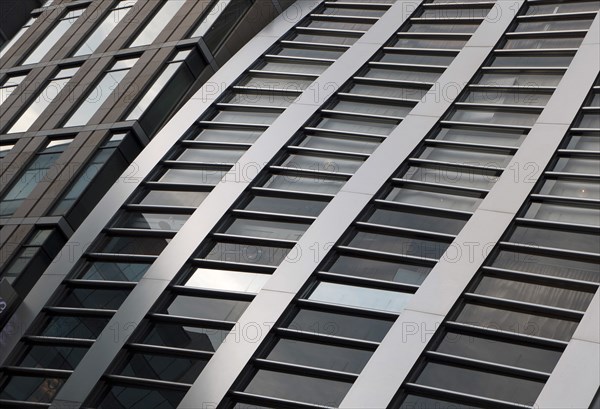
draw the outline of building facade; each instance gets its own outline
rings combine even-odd
[[[74,1],[55,0],[34,11],[31,19],[2,49],[0,63],[0,150],[2,157],[0,203],[0,276],[4,282],[2,296],[6,299],[12,294],[16,299],[11,308],[24,298],[47,266],[103,195],[125,170],[133,177],[136,171],[134,159],[178,108],[251,37],[282,11],[286,3],[277,1],[228,0]],[[2,327],[9,313],[5,311],[0,322]]]
[[[514,0],[483,1],[417,0],[339,1],[297,0],[235,53],[173,115],[139,153],[132,168],[111,179],[105,195],[80,220],[58,255],[43,269],[1,333],[0,403],[3,407],[98,408],[355,408],[454,409],[596,408],[600,381],[600,160],[600,1]],[[73,143],[57,137],[36,152],[36,160],[46,163]],[[107,66],[112,77],[137,65],[128,54]],[[70,109],[67,122],[80,123],[90,109]],[[112,132],[100,149],[112,149],[125,133]],[[52,81],[63,81],[79,72],[54,71]],[[43,241],[35,234],[24,249]]]

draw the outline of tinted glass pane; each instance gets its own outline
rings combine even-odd
[[[568,30],[584,30],[590,27],[592,19],[562,19],[560,20],[550,20],[532,21],[520,22],[515,29],[516,32],[545,31]]]
[[[600,163],[596,160],[592,159],[578,158],[570,157],[572,158],[560,158],[558,162],[554,166],[553,170],[558,172],[579,173],[598,175],[600,175]],[[596,127],[600,127],[600,115],[596,115],[599,125]]]
[[[190,215],[172,214],[140,213],[126,212],[115,222],[114,227],[140,229],[157,230],[178,231],[185,223]]]
[[[491,64],[492,67],[568,67],[572,59],[572,55],[536,55],[526,56],[522,55],[518,56],[512,56],[503,55],[501,56],[495,56]]]
[[[434,363],[428,363],[417,379],[418,384],[427,385],[469,394],[482,396],[505,401],[531,405],[533,404],[545,383],[540,381],[535,381],[479,371],[461,367],[445,365]]]
[[[406,409],[465,409],[485,409],[482,407],[477,407],[470,405],[466,405],[461,403],[457,403],[428,398],[423,397],[414,395],[407,395],[402,404],[399,408]]]
[[[363,232],[358,232],[350,242],[349,245],[353,247],[362,248],[371,250],[387,252],[396,254],[413,256],[417,257],[439,259],[444,253],[449,245],[448,243],[412,237],[402,237],[398,235],[388,235]]]
[[[90,317],[53,316],[45,326],[40,335],[55,337],[79,338],[86,339],[94,339],[99,336],[109,320],[108,318]]]
[[[333,194],[338,192],[345,183],[345,181],[340,179],[332,179],[321,176],[309,175],[311,176],[304,176],[280,174],[272,176],[265,184],[264,187],[275,189],[308,192]]]
[[[267,212],[285,214],[312,216],[318,216],[327,204],[327,202],[308,200],[285,198],[265,196],[254,196],[250,202],[243,209],[261,212]]]
[[[104,240],[104,242],[97,251],[105,253],[130,254],[153,255],[159,255],[169,243],[170,239],[166,239],[146,237],[123,236],[125,237],[110,237]]]
[[[250,393],[304,402],[326,406],[337,406],[350,388],[351,384],[349,383],[276,372],[265,370],[259,370],[244,391]]]
[[[282,248],[263,246],[232,243],[217,243],[205,257],[206,259],[226,262],[255,264],[266,265],[279,265],[286,257],[290,250],[287,248]],[[297,255],[292,254],[291,257],[296,257]]]
[[[600,226],[600,213],[597,209],[585,207],[578,207],[571,205],[563,205],[548,203],[532,203],[526,213],[524,217],[541,220],[547,220],[559,222],[590,225],[595,226]]]
[[[282,89],[292,91],[300,91],[305,89],[313,82],[311,79],[297,78],[289,78],[281,76],[260,74],[251,74],[241,81],[240,85],[244,86],[261,88],[266,89]]]
[[[75,368],[84,356],[88,349],[84,347],[52,346],[50,345],[34,345],[29,347],[26,353],[19,363],[19,366],[37,368],[62,369],[71,370]]]
[[[498,178],[498,173],[493,170],[498,168],[497,164],[490,164],[488,172],[477,170],[462,168],[457,166],[430,164],[432,165],[425,165],[411,166],[402,177],[403,179],[460,187],[468,187],[484,189],[491,189]]]
[[[381,104],[364,101],[348,100],[341,100],[332,108],[337,111],[344,112],[361,113],[378,115],[391,116],[399,118],[403,118],[411,111],[412,107],[411,105],[396,105],[389,103],[383,103]]]
[[[334,313],[310,310],[303,309],[299,311],[286,327],[304,332],[360,339],[378,342],[382,340],[387,333],[392,324],[392,322],[356,316]]]
[[[513,146],[519,146],[521,142],[525,139],[526,134],[524,132],[514,131],[495,131],[473,128],[469,129],[461,128],[442,128],[434,138],[437,139],[459,142],[466,142],[483,144]]]
[[[137,36],[130,46],[132,47],[151,44],[183,5],[186,0],[170,0],[165,3],[150,21],[146,23],[145,27]]]
[[[546,180],[539,192],[545,194],[559,196],[577,198],[586,198],[600,200],[600,185],[594,182],[567,180],[552,180]]]
[[[120,375],[169,381],[187,383],[193,383],[206,364],[206,361],[174,356],[158,355],[135,353],[130,353],[126,361],[120,369],[114,372]]]
[[[362,119],[340,118],[324,118],[318,123],[317,127],[325,129],[372,134],[383,135],[387,135],[396,127],[396,123]]]
[[[217,122],[226,122],[270,125],[279,115],[279,113],[254,111],[241,111],[230,110],[226,111],[221,111],[210,120]]]
[[[475,32],[478,27],[478,24],[461,24],[429,23],[413,23],[406,31],[410,32],[429,33],[471,33]]]
[[[261,70],[266,71],[293,73],[320,74],[328,68],[328,64],[324,64],[295,62],[291,62],[267,61],[261,68]]]
[[[285,339],[280,339],[268,355],[266,359],[277,361],[301,365],[354,373],[359,373],[366,364],[372,354],[372,352],[362,350],[323,344]]]
[[[363,161],[362,159],[346,158],[338,157],[333,155],[328,157],[324,156],[290,154],[281,166],[289,167],[296,169],[300,169],[338,173],[353,173],[362,165]]]
[[[97,408],[104,409],[126,408],[135,409],[141,409],[156,408],[167,409],[176,408],[180,401],[184,398],[185,392],[156,388],[158,387],[148,388],[144,388],[129,386],[125,387],[119,386],[111,386]]]
[[[50,403],[53,399],[64,383],[66,379],[54,378],[47,378],[23,376],[10,376],[4,384],[3,389],[0,393],[0,399],[36,402],[45,403]]]
[[[323,302],[359,308],[363,308],[393,312],[401,312],[412,294],[377,289],[360,287],[326,282],[320,282],[307,299]]]
[[[386,53],[379,61],[386,62],[404,64],[410,64],[433,65],[446,66],[450,64],[454,58],[454,55],[438,54],[440,55],[432,54],[402,52],[404,53]]]
[[[177,296],[168,308],[162,308],[157,312],[178,316],[229,321],[237,321],[250,302],[231,300],[185,296]]]
[[[151,323],[144,337],[142,342],[146,344],[196,350],[201,351],[214,352],[225,339],[229,331],[227,330],[189,326],[178,324],[156,323]]]
[[[215,129],[204,129],[193,139],[199,141],[210,141],[229,142],[252,143],[263,133],[259,131],[239,130]]]
[[[196,207],[201,204],[208,194],[208,192],[170,191],[153,190],[149,192],[139,200],[140,204],[161,206],[173,206]]]
[[[285,47],[275,53],[278,55],[320,59],[337,59],[342,55],[344,51],[336,50],[311,48],[305,47]]]
[[[365,277],[374,279],[398,282],[410,284],[421,284],[432,268],[414,265],[406,263],[367,259],[349,256],[339,256],[337,259],[327,271],[334,273],[345,275]]]
[[[239,218],[234,220],[232,224],[226,229],[225,233],[236,235],[276,239],[293,240],[299,240],[300,238],[309,226],[307,224],[284,222],[280,222],[264,220],[243,219]]]
[[[495,297],[531,303],[548,305],[557,307],[577,310],[582,311],[586,310],[594,294],[566,289],[509,280],[493,277],[485,277],[482,278],[475,291],[476,293]]]
[[[574,12],[595,11],[600,8],[600,3],[597,1],[571,1],[567,2],[554,2],[547,4],[532,4],[527,10],[526,15],[557,14]]]
[[[385,199],[388,200],[406,203],[454,210],[473,211],[479,204],[481,199],[477,197],[463,196],[441,192],[430,191],[404,188],[394,188]]]
[[[331,136],[331,137],[326,136],[308,135],[298,145],[300,146],[318,149],[339,150],[348,152],[371,153],[379,146],[379,141],[371,138],[345,137],[344,138]]]
[[[481,91],[477,90],[469,92],[461,99],[466,102],[488,104],[522,105],[529,106],[544,106],[548,101],[552,93],[533,92],[513,91],[488,89]]]
[[[349,91],[354,94],[366,95],[370,95],[402,99],[419,100],[429,91],[429,87],[418,87],[406,85],[405,87],[390,84],[386,86],[382,85],[359,83],[354,83]]]
[[[527,86],[557,86],[563,76],[555,74],[529,73],[526,71],[514,71],[516,72],[496,73],[486,73],[481,76],[478,82],[479,84],[490,85],[504,85]]]
[[[243,272],[199,268],[195,272],[187,281],[185,285],[191,287],[203,288],[228,291],[235,291],[253,293],[258,293],[271,276],[266,274]]]
[[[485,124],[495,124],[532,126],[539,116],[537,113],[519,112],[513,112],[489,109],[456,109],[454,113],[451,115],[450,119],[454,121],[465,122],[471,122]]]
[[[86,268],[80,273],[79,278],[83,279],[94,280],[121,281],[138,281],[149,267],[149,264],[120,263],[102,262],[94,262],[85,267]]]
[[[514,242],[543,247],[549,247],[570,250],[597,253],[600,246],[600,235],[589,233],[577,233],[573,232],[521,226],[516,228],[514,232],[510,237],[510,241]]]
[[[82,288],[77,288],[69,291],[60,301],[59,305],[64,307],[81,308],[106,309],[118,309],[130,292],[126,290],[94,289]]]
[[[600,265],[590,262],[586,262],[582,260],[571,260],[564,258],[537,255],[524,252],[515,252],[503,250],[498,253],[491,266],[513,270],[527,272],[536,274],[571,278],[585,281],[600,282]]]
[[[366,220],[370,223],[406,228],[436,232],[451,234],[457,234],[462,228],[467,220],[455,219],[448,217],[425,214],[414,213],[405,211],[382,209],[376,209],[374,213]]]
[[[400,69],[400,68],[393,69],[387,68],[371,68],[363,75],[370,78],[390,79],[394,80],[417,81],[427,82],[431,83],[436,81],[442,73],[436,71],[428,71],[421,69],[420,70],[407,68]]]
[[[440,344],[435,350],[439,352],[468,358],[545,372],[550,373],[553,369],[561,355],[561,352],[556,350],[544,349],[508,341],[496,340],[468,334],[449,332],[444,337]]]
[[[457,321],[482,327],[535,336],[568,341],[571,337],[577,326],[577,322],[567,321],[520,312],[512,311],[495,307],[489,307],[471,304],[468,304],[464,306],[459,315]]]

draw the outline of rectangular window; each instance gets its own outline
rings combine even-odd
[[[37,63],[41,61],[46,54],[60,39],[76,21],[80,16],[84,13],[85,9],[81,9],[69,10],[59,21],[57,25],[48,33],[44,35],[43,39],[39,42],[37,46],[22,63],[23,65]]]
[[[8,77],[0,87],[0,105],[2,105],[18,87],[23,81],[27,75],[27,73],[23,74],[19,74]]]
[[[153,43],[160,33],[173,18],[175,15],[184,4],[186,0],[169,0],[162,5],[160,9],[146,25],[144,29],[140,32],[130,45],[130,47],[134,47],[146,45]]]
[[[51,79],[47,85],[38,95],[7,132],[8,133],[14,133],[25,132],[30,129],[31,125],[39,118],[44,111],[67,85],[73,76],[75,75],[79,68],[75,67],[73,68],[66,68],[62,69]]]
[[[27,22],[15,35],[11,40],[4,44],[4,45],[0,50],[0,58],[2,58],[11,47],[18,41],[31,25],[35,22],[37,17],[34,17],[27,21]]]
[[[47,173],[58,158],[67,148],[73,139],[63,139],[49,142],[45,148],[36,155],[28,167],[3,197],[0,203],[0,217],[8,217],[14,214],[18,208],[34,189],[40,181],[44,180]]]
[[[138,120],[142,115],[155,100],[170,80],[184,63],[187,56],[190,54],[191,50],[186,50],[177,53],[166,65],[161,74],[156,79],[152,85],[126,118],[126,120]]]
[[[0,159],[1,159],[5,157],[9,154],[11,150],[14,146],[14,144],[7,144],[5,145],[0,145]]]
[[[138,58],[130,58],[132,59],[120,60],[114,63],[112,67],[108,69],[100,81],[92,91],[87,96],[82,102],[79,107],[71,116],[64,126],[66,127],[86,125],[101,106],[118,87],[120,83],[127,74],[133,65],[137,62]],[[120,94],[115,96],[119,98]]]
[[[111,32],[133,7],[138,0],[122,0],[115,4],[115,5],[104,19],[88,37],[76,52],[75,52],[73,56],[79,56],[92,54],[109,35]]]
[[[22,245],[20,250],[7,267],[2,273],[1,277],[6,279],[12,284],[25,270],[32,260],[40,255],[40,256],[44,256],[42,248],[47,239],[51,236],[53,229],[49,228],[40,229],[36,229],[26,242]],[[46,254],[46,261],[50,263],[51,255]]]
[[[120,142],[125,138],[126,134],[115,134],[108,139],[100,148],[88,163],[82,170],[70,187],[60,198],[51,211],[50,215],[62,215],[66,213],[85,190],[90,185],[94,178],[117,148]]]

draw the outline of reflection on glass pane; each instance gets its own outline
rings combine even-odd
[[[73,370],[78,364],[89,348],[83,347],[62,346],[42,345],[34,345],[29,347],[26,353],[20,361],[18,365],[23,367],[57,369]]]
[[[504,131],[500,130],[496,131],[481,129],[475,128],[442,128],[435,137],[435,139],[446,140],[456,142],[462,142],[494,145],[515,146],[519,146],[526,137],[526,133],[521,131],[516,131],[510,130]]]
[[[561,320],[556,318],[547,317],[521,312],[507,310],[499,307],[490,307],[472,304],[466,304],[462,309],[457,319],[458,322],[479,326],[486,328],[493,329],[540,337],[556,339],[566,341],[570,340],[578,324],[577,322]]]
[[[479,23],[471,24],[463,24],[455,23],[457,24],[439,23],[414,23],[410,25],[407,31],[409,32],[430,33],[472,33],[476,31],[479,26]]]
[[[435,82],[440,77],[441,73],[437,71],[429,71],[422,69],[411,69],[409,66],[404,68],[370,68],[364,75],[365,77],[372,78],[411,81],[417,81],[431,83]]]
[[[139,204],[157,206],[170,206],[193,207],[198,207],[204,200],[208,196],[209,192],[174,191],[153,190],[148,192],[139,200]]]
[[[279,339],[276,344],[268,355],[266,359],[282,362],[345,372],[358,373],[363,369],[373,352],[363,350],[324,344],[286,339]]]
[[[154,237],[114,236],[106,238],[96,251],[106,253],[152,255],[159,255],[169,243],[170,239]]]
[[[196,350],[201,351],[214,352],[222,343],[229,332],[228,330],[188,326],[180,324],[156,323],[151,323],[142,342],[146,344]]]
[[[167,409],[175,409],[184,396],[185,392],[175,390],[161,389],[156,387],[148,388],[136,387],[129,385],[127,387],[119,386],[112,386],[108,391],[98,406],[99,409],[113,409],[117,408],[140,409],[156,408]]]
[[[431,65],[446,66],[450,64],[455,57],[454,55],[438,54],[434,54],[403,52],[389,52],[384,54],[379,61],[400,64],[410,64]]]
[[[282,72],[287,73],[310,74],[316,74],[320,75],[322,73],[328,68],[329,64],[319,63],[313,63],[277,61],[267,61],[260,69],[263,71]]]
[[[130,353],[126,361],[123,363],[121,368],[114,372],[115,374],[140,378],[153,379],[175,382],[187,383],[191,384],[198,376],[206,364],[206,360],[201,360],[171,355],[141,354],[143,353]]]
[[[211,168],[207,165],[205,169],[178,169],[180,168],[169,169],[162,175],[158,181],[164,183],[188,184],[193,185],[215,185],[220,182],[223,177],[229,170]]]
[[[473,359],[505,365],[529,369],[548,373],[552,372],[561,355],[560,351],[527,345],[509,341],[505,341],[468,334],[452,332],[447,332],[435,350],[438,352]]]
[[[600,213],[597,208],[587,207],[579,207],[572,205],[564,205],[548,203],[536,203],[531,204],[525,215],[526,218],[545,220],[568,223],[583,224],[587,225],[600,226]]]
[[[548,305],[554,307],[585,311],[591,301],[594,294],[580,291],[522,282],[494,277],[484,276],[477,286],[474,292],[478,294],[536,304]]]
[[[59,305],[63,307],[80,308],[105,309],[118,309],[130,292],[126,290],[100,289],[82,288],[76,288],[68,291],[59,302]]]
[[[560,172],[575,173],[579,173],[595,175],[600,175],[600,163],[595,159],[591,159],[572,157],[564,157],[560,158],[553,168],[553,171]],[[600,114],[598,116],[599,128],[600,126]]]
[[[352,385],[351,383],[342,382],[284,373],[265,370],[259,370],[244,391],[249,393],[297,401],[326,406],[338,406]]]
[[[518,70],[513,72],[488,73],[484,73],[477,82],[478,84],[487,85],[493,85],[524,86],[534,87],[539,86],[557,86],[563,76],[559,74],[543,73],[530,73],[524,70]]]
[[[109,320],[108,318],[92,317],[58,316],[52,316],[39,335],[54,337],[78,338],[87,339],[94,339],[99,336]]]
[[[352,315],[304,309],[299,311],[286,327],[292,329],[310,333],[328,335],[379,342],[383,339],[392,325],[392,322]]]
[[[213,163],[234,163],[245,153],[245,149],[186,149],[175,159],[178,161],[198,162]]]
[[[395,210],[377,209],[367,220],[369,223],[406,228],[450,234],[458,234],[466,222],[466,220],[456,219],[446,216],[440,216],[429,214]]]
[[[321,175],[312,175],[304,176],[288,174],[277,174],[279,175],[274,175],[265,183],[264,187],[275,189],[295,191],[321,193],[334,194],[338,192],[345,183],[345,180],[328,178]]]
[[[141,229],[155,230],[178,231],[185,223],[188,219],[190,215],[174,214],[150,213],[125,212],[116,222],[113,227]]]
[[[9,376],[3,385],[3,389],[0,393],[0,399],[35,402],[46,403],[50,403],[58,392],[64,383],[66,379],[54,378],[46,378],[14,375],[16,376]]]
[[[218,290],[254,293],[258,293],[271,276],[266,274],[243,272],[198,268],[185,284],[185,286]]]
[[[465,122],[471,122],[485,124],[517,125],[526,126],[532,126],[540,115],[537,113],[510,111],[494,109],[475,109],[459,108],[452,113],[449,119],[454,121]]]
[[[126,120],[135,120],[139,119],[157,97],[182,64],[183,63],[169,63],[163,71],[146,92],[142,98],[129,114],[127,115]]]
[[[344,112],[361,113],[396,117],[401,118],[405,117],[412,109],[412,104],[408,105],[398,105],[390,103],[376,103],[364,101],[350,100],[340,100],[332,109],[337,111]]]
[[[547,247],[570,250],[597,253],[600,246],[600,238],[597,234],[580,232],[581,233],[562,230],[554,230],[545,228],[541,228],[518,226],[514,231],[509,240],[513,242],[521,243],[537,247]]]
[[[467,187],[485,189],[491,189],[498,178],[498,173],[493,170],[501,169],[495,164],[491,164],[487,166],[491,171],[484,171],[443,164],[438,165],[436,164],[420,164],[417,166],[411,166],[401,178],[421,182],[447,185],[459,187]]]
[[[203,129],[193,140],[202,141],[214,141],[223,142],[246,143],[253,143],[263,133],[260,131],[238,130],[217,129]]]
[[[337,50],[316,48],[302,47],[285,47],[280,50],[275,53],[275,54],[283,56],[300,57],[304,58],[325,59],[336,59],[340,57],[345,51]]]
[[[413,395],[407,395],[400,407],[402,409],[423,409],[436,408],[443,409],[485,409],[487,408],[473,406],[460,403],[451,402],[419,396]]]
[[[262,246],[246,244],[232,243],[217,243],[205,257],[206,259],[226,262],[252,264],[266,265],[275,266],[280,264],[286,257],[290,251],[290,248]],[[289,257],[293,259],[298,256],[294,251]]]
[[[144,28],[131,43],[130,47],[134,47],[153,43],[160,33],[184,4],[186,0],[170,0],[164,3],[164,4],[151,20],[147,22]]]
[[[341,137],[333,136],[307,135],[299,144],[299,146],[317,149],[332,150],[336,150],[348,152],[365,153],[371,153],[380,145],[380,140],[373,138],[365,138],[350,136]]]
[[[328,202],[287,198],[271,196],[254,196],[248,204],[243,208],[246,210],[262,212],[310,216],[318,216],[326,206]]]
[[[281,222],[265,220],[258,220],[237,218],[233,222],[226,230],[225,233],[233,235],[267,238],[272,239],[292,240],[296,241],[300,239],[309,225],[301,223]]]
[[[522,55],[517,56],[501,55],[494,57],[494,58],[490,65],[493,67],[568,67],[573,59],[573,55],[530,55],[528,56]]]
[[[223,101],[228,103],[235,104],[259,106],[287,107],[297,98],[297,94],[281,94],[271,90],[265,92],[245,91],[241,92],[241,91],[232,93],[226,97]]]
[[[260,111],[247,111],[237,110],[230,109],[232,110],[220,111],[210,120],[216,122],[226,122],[250,124],[260,124],[269,125],[280,115],[279,113]]]
[[[429,259],[439,259],[450,245],[448,243],[436,241],[432,239],[424,239],[413,237],[402,237],[398,235],[363,232],[358,232],[352,239],[348,245],[359,248],[410,256]]]
[[[498,254],[491,265],[495,267],[536,274],[563,277],[592,282],[600,282],[600,265],[590,262],[586,262],[582,260],[569,260],[568,258],[560,257],[545,256],[523,252],[502,250]]]
[[[417,379],[417,383],[425,385],[458,392],[527,405],[532,405],[544,386],[544,381],[537,381],[475,370],[462,367],[433,363],[428,363]]]
[[[364,308],[378,310],[393,312],[401,312],[411,295],[410,294],[384,290],[346,285],[326,282],[320,282],[308,298],[311,300],[360,308]]]
[[[322,156],[312,155],[290,154],[286,160],[281,164],[283,166],[295,169],[299,169],[317,171],[337,173],[353,173],[363,164],[363,159],[345,158],[338,156]]]
[[[411,204],[441,208],[455,210],[471,211],[475,210],[481,201],[480,197],[467,196],[463,196],[456,194],[452,194],[441,192],[423,190],[412,188],[411,189],[404,187],[401,188],[397,187],[390,192],[386,198],[388,200]]]
[[[600,200],[600,185],[594,182],[586,181],[580,181],[564,179],[550,179],[545,181],[540,191],[540,194],[552,195],[557,196],[575,198],[580,198]]]
[[[149,267],[149,264],[138,264],[129,262],[125,263],[111,262],[93,262],[86,266],[84,270],[80,273],[79,278],[89,280],[123,281],[138,281]]]
[[[326,271],[333,273],[344,275],[363,277],[379,280],[398,282],[409,284],[421,284],[431,269],[430,267],[419,266],[400,261],[396,262],[370,259],[341,255],[336,260]]]
[[[378,120],[380,121],[364,119],[342,118],[334,117],[336,118],[323,118],[316,126],[320,128],[341,131],[383,135],[387,135],[398,125],[394,122]]]
[[[165,313],[170,315],[186,317],[210,319],[236,322],[249,304],[249,302],[243,301],[187,296],[177,296],[167,309],[159,309],[158,313]]]

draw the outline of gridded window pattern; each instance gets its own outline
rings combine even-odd
[[[316,125],[294,140],[301,141],[309,135],[323,138],[323,146],[304,147],[294,143],[284,153],[281,166],[274,164],[243,202],[201,248],[198,254],[153,309],[130,343],[105,376],[106,385],[97,391],[97,399],[90,399],[100,407],[112,407],[139,399],[147,404],[161,401],[167,406],[180,399],[273,271],[336,192],[320,189],[318,179],[333,180],[338,184],[344,183],[385,137],[431,86],[431,82],[415,83],[408,81],[374,81],[375,89],[395,88],[399,91],[390,96],[374,93],[371,97],[360,92],[352,93],[355,78],[347,86],[349,92],[338,93],[330,105],[314,119],[315,123],[339,115],[357,123],[371,121],[386,131],[378,131],[320,128]],[[157,177],[169,176],[180,183],[217,183],[264,129],[253,119],[246,124],[238,122],[245,117],[226,115],[227,110],[255,107],[256,111],[276,108],[283,111],[316,76],[299,75],[294,72],[252,70],[216,104],[220,110],[212,121],[201,121],[198,129],[174,151],[168,170],[157,173]],[[313,18],[308,20],[277,45],[276,51],[291,46],[301,48],[296,36],[312,32],[311,37],[304,36],[302,43],[311,47],[334,44],[330,41],[331,31],[309,28]],[[305,188],[293,188],[262,185],[265,181],[278,174],[292,180],[305,178]],[[162,363],[174,357],[165,347],[188,349],[186,360],[178,359],[177,364],[168,368]],[[388,70],[419,69],[423,64],[415,64],[388,62]],[[368,7],[364,4],[339,5],[345,14]],[[399,110],[389,115],[368,111],[386,105]],[[363,34],[347,31],[335,34],[339,37],[351,35],[354,40],[341,42],[346,47]],[[378,63],[386,54],[400,51],[391,45],[375,56]],[[205,166],[211,158],[220,160],[226,166],[210,169]],[[390,314],[382,325],[376,319],[372,325],[387,329],[395,315]],[[154,200],[173,200],[174,195],[153,195]],[[160,395],[147,387],[150,383],[161,386]],[[447,63],[434,67],[436,74],[441,75]],[[329,22],[329,15],[327,9],[317,16]],[[164,239],[171,238],[157,226],[156,236],[164,233]],[[472,33],[468,32],[461,36],[464,45]],[[347,166],[343,172],[326,167]],[[215,118],[227,122],[215,128]],[[368,344],[365,356],[369,355],[374,344]],[[393,45],[403,33],[399,33],[390,41]],[[351,104],[344,108],[338,106],[343,100]],[[420,97],[408,97],[416,89]],[[146,199],[151,192],[141,194],[140,198]],[[448,53],[453,56],[459,52],[458,48]],[[483,20],[478,16],[474,21],[478,25]],[[146,365],[151,365],[152,371],[143,370]],[[367,71],[372,67],[366,65],[360,72]],[[480,6],[489,10],[491,3]],[[354,106],[364,106],[364,113]],[[382,5],[376,5],[375,10],[383,9]],[[120,230],[113,227],[110,232]]]
[[[8,134],[15,133],[26,132],[43,113],[45,109],[49,106],[63,89],[67,87],[70,80],[77,72],[80,67],[70,67],[61,69],[55,75],[21,114],[7,131]]]
[[[22,63],[23,65],[37,63],[41,61],[47,53],[63,36],[85,11],[85,8],[80,8],[78,9],[68,10],[62,18],[58,22],[51,31],[45,34],[42,39],[38,42],[36,47],[32,50]]]
[[[164,28],[173,18],[184,4],[186,0],[170,0],[160,5],[158,10],[152,18],[152,19],[147,22],[145,26],[133,40],[130,45],[130,47],[134,47],[152,44]]]
[[[532,407],[577,327],[600,284],[600,198],[598,186],[600,175],[600,126],[581,128],[582,121],[592,110],[597,117],[598,109],[591,106],[600,93],[600,87],[595,86],[590,97],[534,190],[516,218],[468,287],[408,378],[391,408],[447,407],[464,404],[474,408],[501,407]]]
[[[285,43],[279,42],[255,63],[231,89],[227,97],[213,106],[172,150],[135,192],[76,266],[44,310],[21,345],[25,354],[32,339],[37,342],[51,337],[56,359],[41,360],[37,348],[35,357],[16,359],[14,367],[28,368],[13,371],[0,381],[0,399],[50,403],[73,369],[142,276],[193,212],[236,161],[301,92],[346,50],[347,46],[331,48],[336,51],[325,58],[318,54],[299,57],[282,54]],[[172,298],[150,315],[141,339],[127,346],[129,353],[106,378],[110,385],[102,391],[103,401],[99,407],[127,406],[145,408],[151,405],[174,407],[182,397],[181,389],[187,389],[251,300],[245,292],[220,297],[221,292],[207,292],[202,308],[197,287],[181,285],[173,287]],[[231,101],[230,95],[255,72],[284,81],[290,85],[290,92],[273,104],[250,100]],[[117,61],[105,78],[90,95],[109,96],[103,90],[114,88],[134,63],[135,59]],[[86,124],[100,105],[96,97],[93,104],[85,100],[65,126]],[[265,65],[276,61],[291,64],[288,72],[264,70]],[[174,359],[165,346],[178,344],[182,353],[180,358]],[[299,43],[286,45],[299,52],[305,48],[310,55],[316,48]],[[309,76],[301,69],[297,72],[295,64],[320,68]],[[365,10],[375,9],[381,15],[390,6],[362,5]],[[154,99],[152,95],[140,101],[139,112]],[[319,17],[316,11],[299,24],[303,25]],[[143,380],[135,381],[138,377],[155,380],[150,388]],[[369,17],[365,19],[368,27],[378,19]],[[254,284],[249,283],[247,288],[257,288],[263,275]],[[324,10],[330,6],[323,4],[319,9]],[[205,318],[197,315],[206,310]],[[70,359],[61,359],[66,354]]]
[[[451,243],[507,166],[552,94],[568,64],[560,69],[540,70],[529,60],[508,69],[493,67],[493,57],[477,74],[438,126],[419,146],[336,245],[333,252],[324,262],[298,295],[300,299],[291,306],[230,394],[229,407],[244,407],[238,405],[258,405],[262,407],[304,407],[308,404],[329,407],[338,406],[369,357],[392,323],[432,268],[442,257],[453,258]],[[351,320],[366,317],[377,323],[375,337],[370,325],[365,325],[364,333],[358,330],[359,324]],[[486,110],[484,115],[473,114],[466,120],[455,120],[457,110]],[[311,342],[310,347],[298,342],[287,347],[287,354],[281,354],[281,343],[290,339]],[[342,358],[332,354],[328,349],[333,346],[346,348]],[[456,373],[441,373],[437,376],[451,381],[458,377]],[[410,408],[439,407],[424,401]],[[475,378],[467,382],[491,382],[488,378]],[[510,29],[498,49],[512,37]],[[530,122],[522,124],[521,113],[527,114]],[[525,6],[517,20],[530,10]],[[534,81],[544,81],[544,86],[537,86]],[[502,121],[488,120],[501,115]]]
[[[73,139],[58,139],[50,141],[40,152],[38,152],[19,178],[10,186],[2,196],[0,203],[0,217],[7,217],[12,216],[40,182],[45,180],[47,174],[56,161],[67,148]]]
[[[87,124],[102,105],[111,95],[115,98],[121,98],[123,93],[119,88],[119,84],[125,77],[129,71],[137,62],[138,58],[118,59],[105,73],[93,89],[87,94],[85,99],[81,101],[78,107],[69,118],[64,125],[64,127],[82,126]]]
[[[80,56],[93,54],[95,51],[109,35],[111,32],[119,23],[131,10],[136,4],[137,0],[120,0],[115,4],[95,28],[87,37],[79,48],[75,52],[72,56]]]

